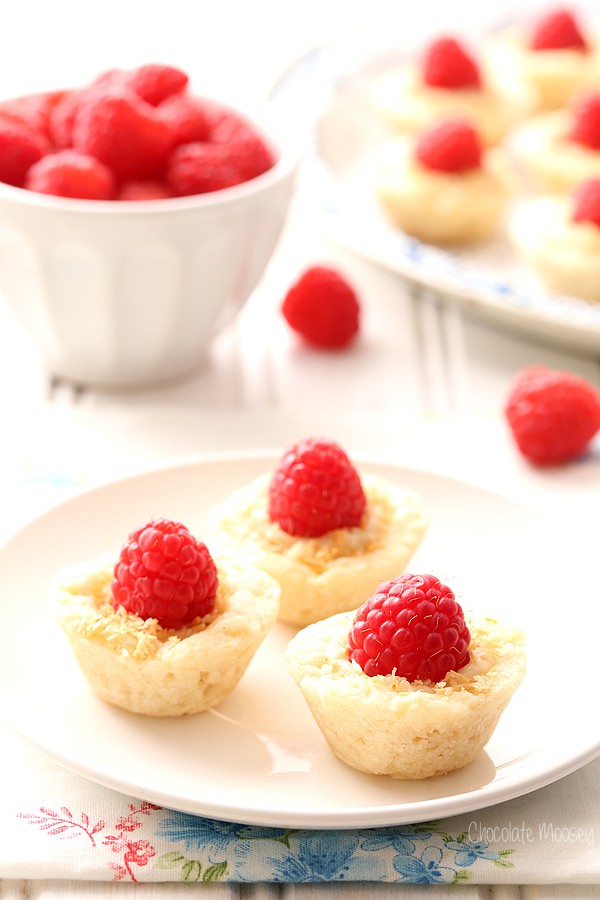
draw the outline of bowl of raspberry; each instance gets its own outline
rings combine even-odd
[[[300,151],[290,134],[283,134],[269,107],[248,111],[193,93],[187,73],[173,66],[152,63],[129,70],[108,70],[83,87],[47,92],[0,102],[0,292],[17,319],[38,345],[49,374],[79,384],[119,389],[183,377],[201,365],[212,339],[239,311],[262,276],[282,230],[293,193]]]

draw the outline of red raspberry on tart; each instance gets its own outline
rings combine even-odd
[[[415,153],[416,159],[425,167],[430,170],[450,173],[460,173],[479,168],[481,164],[483,150],[480,138],[475,128],[466,120],[455,119],[445,121],[425,131],[416,142]]]
[[[308,438],[298,442],[286,452],[274,473],[269,488],[269,515],[287,534],[304,537],[316,537],[339,528],[351,528],[359,525],[365,508],[366,500],[359,475],[343,449],[336,443],[328,440]]]
[[[577,186],[573,192],[572,197],[572,222],[588,222],[600,228],[600,178],[586,180]]]
[[[470,614],[467,621],[451,589],[434,576],[405,573],[381,584],[356,612],[338,613],[301,629],[288,644],[286,655],[289,670],[330,748],[345,764],[369,774],[412,780],[434,777],[461,768],[477,756],[489,740],[501,716],[525,674],[524,636],[520,629]]]
[[[482,83],[479,65],[474,57],[458,39],[448,36],[443,36],[433,41],[425,50],[421,64],[423,81],[427,86],[453,90],[476,89],[480,88]]]
[[[157,517],[132,533],[116,560],[113,552],[62,569],[53,577],[49,591],[56,604],[58,620],[67,637],[75,657],[89,684],[103,700],[134,713],[151,716],[170,717],[195,714],[216,706],[231,694],[275,620],[279,609],[279,586],[268,574],[230,558],[215,556],[181,523]]]
[[[600,92],[589,92],[575,99],[570,109],[570,127],[567,135],[568,139],[596,151],[600,151]]]
[[[223,553],[247,560],[275,578],[281,587],[279,618],[289,625],[302,626],[348,609],[356,609],[376,584],[403,570],[425,534],[429,518],[428,511],[421,497],[406,487],[371,471],[359,471],[341,446],[330,439],[307,437],[291,445],[272,468],[237,489],[209,512],[216,545]]]
[[[589,47],[574,11],[567,7],[552,10],[542,15],[533,25],[529,39],[529,45],[532,50],[536,51],[572,49],[585,52]]]
[[[369,676],[394,674],[412,681],[441,682],[450,671],[458,671],[469,662],[468,650],[470,635],[462,609],[456,600],[453,591],[436,577],[429,575],[415,575],[407,573],[379,586],[372,596],[357,610],[348,639],[348,656]]]
[[[496,230],[510,194],[510,180],[506,161],[500,148],[486,148],[477,130],[470,120],[461,117],[445,118],[424,130],[414,139],[394,138],[383,143],[374,162],[374,189],[383,212],[392,224],[412,237],[434,245],[466,245],[485,240]]]
[[[216,567],[206,545],[195,538],[183,524],[164,519],[155,519],[133,532],[121,551],[112,582],[113,603],[145,619],[154,618],[164,627],[176,629],[212,612],[218,585],[218,579]]]

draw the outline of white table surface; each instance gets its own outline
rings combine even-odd
[[[330,240],[320,227],[319,210],[308,210],[298,197],[285,234],[264,278],[236,323],[216,341],[205,366],[185,381],[144,391],[101,394],[54,381],[42,369],[34,346],[0,303],[0,409],[4,434],[16,437],[5,457],[4,481],[10,480],[11,451],[18,455],[45,440],[49,452],[83,462],[86,446],[104,446],[103,466],[84,473],[92,480],[171,456],[230,448],[281,445],[304,424],[321,432],[328,421],[335,421],[338,433],[351,435],[357,450],[377,450],[377,423],[390,435],[394,422],[437,428],[448,472],[514,490],[525,485],[533,498],[546,501],[550,476],[532,473],[513,450],[501,420],[502,407],[512,373],[533,362],[569,369],[600,385],[600,358],[499,328],[425,292],[409,292],[396,277],[349,254]],[[276,74],[308,48],[328,38],[368,26],[378,17],[394,14],[400,25],[408,4],[381,0],[352,4],[329,0],[278,3],[274,0],[199,2],[172,0],[167,6],[107,0],[102,4],[22,1],[0,10],[0,93],[6,96],[86,79],[106,67],[158,60],[174,61],[193,73],[195,82],[232,97],[240,92],[239,73],[243,73],[244,92],[265,95]],[[363,302],[362,338],[352,350],[337,355],[304,349],[282,320],[278,309],[287,286],[306,265],[319,261],[336,265],[354,281]],[[428,890],[433,897],[560,900],[600,897],[600,889],[591,885],[531,885],[426,887],[405,885],[216,885],[136,884],[136,893],[144,897],[175,897],[184,892],[218,900],[238,898],[305,900],[320,896],[413,898]],[[129,896],[134,887],[127,884],[0,880],[0,899]],[[449,21],[458,29],[479,12],[476,2],[453,2],[449,11],[441,1],[410,5],[411,24]],[[486,458],[466,458],[459,425],[466,434],[483,436]],[[402,456],[439,466],[441,454],[416,442]],[[4,533],[31,511],[4,507],[1,526]]]

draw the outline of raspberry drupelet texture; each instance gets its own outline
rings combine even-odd
[[[418,162],[427,169],[450,174],[460,174],[480,167],[482,159],[482,142],[476,130],[468,121],[460,119],[450,119],[441,122],[424,131],[420,136],[415,147],[415,155]]]
[[[547,50],[561,50],[570,49],[584,52],[589,48],[574,13],[571,9],[565,7],[553,10],[544,15],[535,22],[530,35],[529,45],[532,50],[540,51]]]
[[[461,42],[450,36],[443,36],[432,42],[425,51],[422,63],[422,77],[424,84],[430,87],[458,90],[471,89],[477,89],[481,87],[481,76],[478,64]]]
[[[287,450],[274,473],[269,486],[268,509],[270,520],[276,523],[288,534],[300,537],[317,537],[335,529],[355,527],[360,524],[366,504],[366,499],[359,475],[343,449],[332,441],[307,437]]]
[[[600,428],[600,394],[594,386],[582,378],[566,371],[554,370],[541,366],[530,366],[516,375],[511,386],[505,408],[506,418],[520,452],[533,464],[543,466],[564,463],[581,455]]]
[[[349,659],[357,663],[367,676],[386,675],[399,675],[410,681],[442,682],[449,671],[460,671],[469,661],[470,633],[465,621],[463,612],[451,589],[434,576],[404,573],[391,581],[380,584],[376,591],[357,611],[349,634],[348,647]]]
[[[121,551],[112,582],[112,601],[115,608],[122,607],[144,619],[155,618],[163,628],[177,629],[213,611],[218,583],[216,566],[205,544],[195,538],[184,525],[167,519],[155,519],[133,532]]]

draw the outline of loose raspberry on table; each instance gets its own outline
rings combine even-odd
[[[595,150],[600,150],[600,92],[590,92],[577,98],[570,108],[571,126],[568,132],[568,139]]]
[[[589,48],[575,14],[571,9],[565,7],[553,10],[538,19],[534,24],[531,30],[529,41],[530,48],[537,51],[550,50],[561,50],[568,49],[585,51]]]
[[[168,126],[156,113],[156,109],[145,102],[129,89],[111,87],[103,91],[98,89],[87,94],[80,104],[74,121],[72,138],[73,148],[81,152],[94,156],[110,168],[118,180],[139,179],[155,177],[163,172],[173,142]]]
[[[298,442],[286,451],[272,477],[268,493],[268,513],[271,521],[275,522],[288,534],[300,537],[317,537],[336,529],[356,527],[360,524],[366,505],[366,499],[359,475],[344,450],[336,443],[326,439],[307,438]]]
[[[24,185],[26,189],[56,196],[94,200],[112,200],[115,195],[116,186],[114,177],[110,169],[93,157],[67,149],[46,156],[30,167],[27,173]]]
[[[340,273],[330,267],[315,266],[307,269],[289,289],[284,298],[282,306],[282,313],[288,324],[312,346],[325,349],[341,349],[349,345],[360,331],[360,303],[354,288]]]
[[[541,466],[561,464],[573,459],[584,453],[589,443],[600,428],[600,392],[586,380],[569,372],[536,365],[523,370],[516,375],[510,389],[505,407],[505,415],[519,450],[531,463]]]
[[[121,551],[112,582],[112,601],[115,608],[122,607],[144,619],[155,618],[163,628],[177,629],[190,623],[197,618],[213,612],[218,583],[217,568],[205,544],[195,538],[183,524],[158,517],[132,533]]]
[[[17,120],[0,116],[0,182],[19,187],[23,187],[27,172],[31,166],[43,157],[49,150],[49,143],[42,133]]]
[[[459,90],[464,89],[477,89],[481,87],[482,80],[478,64],[462,43],[452,37],[444,36],[432,42],[425,50],[421,64],[423,82],[430,87]]]
[[[359,665],[368,676],[385,675],[400,675],[410,681],[442,682],[450,671],[458,671],[469,662],[470,633],[461,607],[456,600],[453,591],[435,576],[404,573],[393,580],[380,584],[374,593],[357,611],[348,637],[348,658]]]
[[[458,174],[479,168],[482,162],[483,149],[481,140],[475,128],[468,121],[461,119],[450,119],[441,122],[425,130],[418,139],[415,148],[415,157],[420,164],[429,170],[451,174]]]

